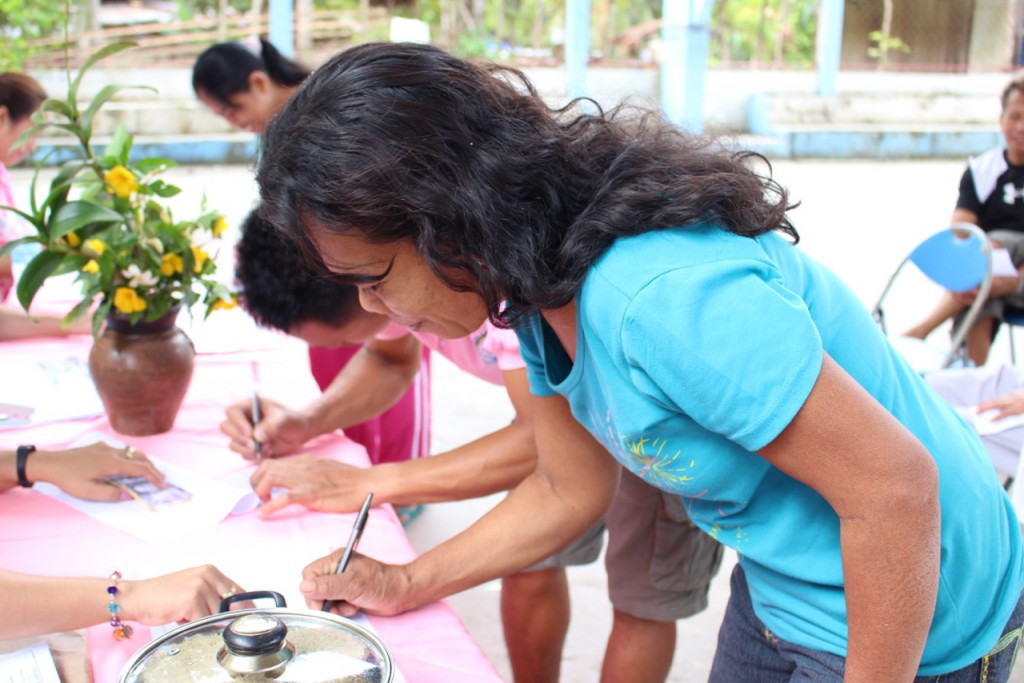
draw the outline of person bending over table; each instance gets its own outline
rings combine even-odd
[[[487,319],[516,327],[531,385],[539,466],[509,496],[463,533],[402,566],[358,556],[336,576],[337,552],[308,565],[300,588],[312,606],[329,597],[339,612],[399,613],[529,565],[562,546],[601,518],[613,498],[620,465],[659,488],[679,496],[694,523],[738,553],[732,589],[711,672],[711,683],[746,681],[902,682],[941,674],[944,681],[1007,681],[1024,624],[1024,551],[1013,510],[975,433],[899,358],[856,296],[835,275],[796,248],[787,190],[733,153],[667,123],[655,112],[575,106],[552,111],[519,71],[468,62],[425,44],[362,44],[338,54],[317,70],[268,126],[257,176],[267,222],[316,255],[335,277],[359,286],[362,307],[443,337],[456,337]]]
[[[218,612],[221,599],[241,590],[237,584],[212,565],[203,565],[144,580],[123,580],[118,572],[103,578],[32,575],[0,569],[0,638],[11,639],[82,628],[109,621],[115,638],[131,637],[130,628],[122,622],[132,621],[152,625],[189,621]],[[14,451],[0,450],[0,493],[20,486],[27,488],[40,481],[54,484],[70,495],[86,500],[117,501],[124,497],[121,489],[103,481],[106,477],[117,475],[141,476],[159,486],[164,485],[164,477],[144,454],[130,447],[118,448],[100,442],[87,446],[63,450],[38,450],[28,445]]]
[[[369,354],[381,337],[413,336],[472,375],[505,386],[518,414],[511,425],[446,453],[412,461],[357,468],[328,459],[305,456],[264,461],[252,477],[254,488],[264,501],[260,514],[269,514],[295,502],[318,511],[347,512],[358,509],[367,491],[374,491],[375,502],[408,505],[465,499],[510,489],[531,471],[536,463],[528,404],[527,380],[515,333],[485,324],[464,337],[448,340],[393,325],[365,345]],[[628,475],[608,516],[609,546],[606,558],[614,617],[603,670],[604,680],[664,681],[671,664],[675,640],[675,620],[692,615],[706,608],[708,587],[721,559],[721,546],[692,526],[677,500]],[[359,307],[357,289],[312,274],[293,243],[283,243],[253,212],[244,223],[237,266],[243,306],[258,320],[280,320],[287,331],[312,343],[326,343],[371,329],[359,321],[382,318]],[[523,571],[504,577],[501,601],[502,620],[514,676],[517,681],[557,681],[570,609],[565,567],[593,562],[600,552],[603,528],[599,524],[563,551]],[[373,396],[381,407],[389,397],[374,390],[388,385],[392,396],[403,391],[402,374],[388,370],[394,356],[372,356],[373,363],[352,362],[339,376],[340,381],[313,410],[292,411],[268,402],[262,432],[272,444],[277,434],[301,433],[307,440],[347,422],[346,413]],[[249,404],[244,402],[231,407],[223,428],[237,450],[252,450]],[[346,323],[336,318],[305,318],[289,302],[315,297],[351,308]],[[685,574],[664,577],[657,568],[669,557],[686,557],[691,570]],[[291,425],[319,425],[319,431],[290,430]],[[245,256],[259,253],[259,270]],[[330,419],[315,416],[319,408],[329,412]],[[272,489],[287,488],[271,499]]]
[[[255,35],[242,41],[213,44],[201,53],[193,66],[192,85],[197,98],[208,108],[236,128],[262,134],[268,122],[310,73],[310,69],[302,63],[284,56],[271,43]],[[424,351],[422,359],[417,357],[406,370],[413,372],[416,381],[407,384],[405,393],[395,398],[388,410],[345,425],[347,437],[365,447],[372,463],[412,459],[426,455],[430,448],[430,419],[429,352]],[[322,390],[326,390],[341,370],[359,354],[361,344],[346,338],[337,338],[334,345],[311,344],[309,350],[311,372]],[[312,299],[291,301],[290,305],[306,310],[322,311],[331,309],[331,302]],[[279,438],[274,441],[280,455],[289,452],[287,442]],[[412,520],[417,509],[399,510],[405,524]],[[250,251],[246,260],[258,269],[260,255]],[[273,327],[282,328],[277,320],[259,321]],[[264,246],[252,244],[253,250]],[[260,284],[253,280],[251,288]]]

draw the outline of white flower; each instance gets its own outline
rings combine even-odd
[[[137,264],[130,264],[122,274],[128,281],[128,286],[137,289],[144,286],[152,286],[158,283],[158,278],[150,272],[141,270]]]

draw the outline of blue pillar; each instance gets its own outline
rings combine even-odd
[[[284,55],[288,57],[294,57],[294,7],[293,0],[269,0],[268,10],[269,14],[269,41]]]
[[[586,73],[591,44],[590,37],[590,0],[567,0],[566,7],[565,71],[566,95],[570,98],[584,97],[588,95],[586,80]]]
[[[844,0],[821,0],[818,22],[816,53],[818,80],[818,94],[824,96],[834,96],[837,91],[837,77],[840,65],[843,29],[844,7]]]
[[[662,45],[660,84],[661,105],[667,120],[696,133],[702,132],[704,124],[705,78],[710,40],[710,25],[712,0],[663,0]]]

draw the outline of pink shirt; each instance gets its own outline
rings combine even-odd
[[[12,214],[6,211],[0,211],[0,247],[12,240],[22,236],[17,230],[16,223]],[[9,172],[4,164],[0,162],[0,205],[14,206],[14,199]],[[0,302],[5,301],[14,283],[13,277],[9,276],[0,276]]]
[[[525,368],[525,364],[520,355],[518,339],[514,331],[496,327],[488,320],[472,334],[458,339],[443,339],[433,334],[417,332],[413,333],[424,345],[446,357],[461,369],[477,377],[494,384],[504,385],[503,372]],[[410,333],[409,329],[391,323],[377,337],[384,339],[396,339]]]

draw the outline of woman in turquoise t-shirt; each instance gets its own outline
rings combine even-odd
[[[383,565],[361,556],[339,577],[329,557],[308,565],[302,588],[311,605],[325,598],[344,601],[342,612],[398,613],[528,565],[570,541],[602,514],[616,488],[615,460],[661,489],[679,494],[696,524],[737,551],[740,559],[712,673],[713,681],[906,681],[939,674],[949,681],[1006,681],[1020,637],[1024,561],[1017,521],[976,437],[896,355],[857,300],[834,275],[796,249],[785,190],[729,155],[662,123],[659,117],[549,110],[518,72],[474,65],[428,46],[374,44],[347,50],[317,70],[270,125],[258,174],[267,220],[301,244],[328,272],[359,287],[362,305],[412,329],[455,338],[488,317],[515,325],[530,372],[540,461],[537,470],[474,527],[405,566]]]

